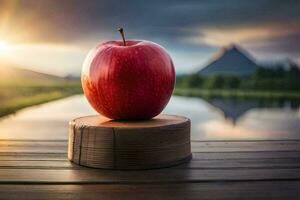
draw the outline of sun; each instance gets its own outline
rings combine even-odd
[[[5,41],[1,41],[0,39],[0,54],[6,53],[9,49],[9,44]]]

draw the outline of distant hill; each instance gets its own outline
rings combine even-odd
[[[57,76],[48,74],[25,69],[12,65],[1,63],[0,64],[0,73],[1,77],[0,82],[21,82],[25,81],[32,82],[50,82],[65,81],[66,79],[62,77]]]
[[[247,52],[242,49],[242,48],[235,45],[231,45],[230,47],[224,48],[214,56],[207,66],[206,66],[198,72],[200,75],[207,76],[215,75],[219,74],[226,75],[233,75],[241,77],[252,76],[250,75],[254,74],[258,67],[256,63]]]
[[[81,79],[80,75],[70,75],[72,74],[65,76],[65,79],[70,80],[75,80],[76,82],[76,80],[80,81],[80,77]]]

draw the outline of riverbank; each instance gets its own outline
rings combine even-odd
[[[80,83],[73,81],[67,81],[65,82],[54,83],[48,84],[50,83],[18,84],[0,84],[0,103],[1,101],[0,108],[0,117],[10,114],[14,113],[19,110],[26,107],[40,104],[59,99],[64,98],[76,94],[83,93],[81,88]]]
[[[44,103],[55,100],[82,93],[81,86],[79,82],[75,82],[70,81],[70,82],[51,84],[36,84],[14,85],[0,85],[0,91],[1,89],[0,98],[0,117],[10,114],[14,113],[19,110],[23,108]],[[297,101],[300,101],[300,92],[296,91],[253,91],[231,90],[213,90],[191,89],[182,89],[176,88],[173,94],[179,96],[200,97],[204,99],[218,98],[231,99],[229,98],[242,99],[258,99],[273,100],[271,99],[279,100],[283,100],[288,99]]]
[[[173,94],[178,96],[182,96],[199,97],[206,99],[213,98],[228,98],[249,99],[253,98],[268,99],[276,99],[281,100],[288,99],[300,101],[300,91],[257,91],[235,90],[222,90],[214,89],[210,90],[202,89],[184,89],[176,88]]]

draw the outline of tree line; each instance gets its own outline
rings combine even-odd
[[[179,88],[188,88],[211,89],[240,89],[263,90],[300,90],[300,71],[298,65],[294,65],[285,70],[283,67],[269,68],[259,67],[253,75],[249,77],[241,77],[230,75],[215,75],[207,77],[202,76],[198,74],[183,75],[177,76],[176,87]]]

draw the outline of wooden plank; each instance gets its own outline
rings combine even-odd
[[[199,199],[208,200],[221,200],[243,199],[247,200],[251,199],[260,200],[270,199],[274,200],[289,199],[300,199],[300,181],[289,181],[267,182],[250,182],[228,183],[193,183],[183,184],[159,185],[155,184],[151,185],[80,185],[0,185],[0,199],[32,199],[30,200],[41,199],[71,199],[75,200],[80,199],[100,199],[113,200],[118,199],[129,200],[133,199],[154,200],[152,199],[161,200],[180,200],[184,199],[189,200]]]
[[[26,160],[66,160],[67,156],[67,153],[46,153],[32,152],[28,153],[18,152],[0,152],[0,161],[13,160],[19,161]]]
[[[272,168],[283,169],[300,168],[300,158],[265,158],[247,159],[243,158],[235,159],[199,159],[194,156],[194,158],[191,162],[173,167],[179,169],[227,169],[242,168],[249,169],[247,168],[254,169],[269,169],[267,168],[274,169]],[[5,169],[17,168],[20,169],[55,169],[59,170],[62,169],[87,170],[87,168],[83,167],[73,164],[66,159],[56,160],[0,160],[0,168]]]
[[[7,146],[33,146],[31,145],[40,146],[67,146],[67,140],[6,140],[0,139],[0,147]]]
[[[275,160],[281,160],[283,164],[288,166],[289,163],[293,164],[297,164],[297,162],[300,158],[300,154],[297,152],[244,152],[240,153],[232,152],[227,152],[225,153],[194,153],[192,162],[190,162],[194,164],[198,160],[203,160],[209,162],[209,160],[220,160],[221,163],[232,162],[236,162],[248,160],[255,162],[256,159],[258,165],[260,165],[267,162],[271,162]],[[7,161],[55,161],[59,160],[61,161],[68,162],[66,158],[66,153],[8,153],[0,154],[0,166],[6,165]],[[17,165],[21,164],[16,162],[16,166]]]
[[[41,153],[66,153],[67,151],[67,147],[51,147],[47,146],[27,147],[14,147],[8,146],[10,147],[2,147],[0,150],[0,152],[7,153],[13,152],[20,153],[32,153],[36,152]]]
[[[44,140],[10,140],[0,140],[0,153],[6,153],[15,152],[20,153],[18,152],[27,153],[32,153],[36,152],[41,153],[66,153],[67,151],[67,142],[66,140],[62,140],[54,141],[56,140],[51,141],[47,140],[43,141]]]
[[[257,152],[251,151],[249,152],[245,152],[241,151],[243,152],[207,152],[193,153],[193,158],[202,159],[250,159],[269,158],[299,158],[300,156],[300,155],[299,151],[277,151]]]
[[[296,140],[297,141],[291,141],[287,140],[289,141],[214,141],[206,142],[196,141],[192,142],[192,151],[195,152],[232,152],[253,151],[300,151],[300,141]]]
[[[208,153],[213,152],[254,152],[285,151],[300,151],[300,140],[293,141],[287,140],[285,141],[209,141],[211,142],[205,141],[204,142],[194,141],[192,143],[192,151],[201,153],[202,152]],[[37,141],[15,140],[11,141],[7,140],[0,140],[0,153],[13,152],[40,152],[49,153],[53,152],[58,153],[60,152],[63,153],[67,152],[67,140],[59,141]]]
[[[82,168],[72,163],[65,159],[63,160],[37,160],[39,161],[33,160],[24,160],[16,161],[8,160],[0,161],[0,169],[13,169],[11,168],[18,169],[63,169],[82,169]]]
[[[280,152],[274,151],[276,152],[224,152],[226,153],[220,152],[211,152],[193,153],[193,159],[205,159],[203,160],[211,159],[215,160],[216,159],[244,159],[275,158],[300,158],[300,153],[298,152],[292,152],[286,151]],[[30,153],[14,152],[0,152],[0,161],[3,160],[38,160],[65,160],[67,157],[67,153],[44,153],[34,152]]]
[[[194,158],[191,162],[182,165],[176,166],[176,168],[185,169],[239,169],[237,168],[242,169],[242,168],[247,169],[275,169],[273,168],[282,169],[287,169],[296,168],[300,169],[300,158],[267,158],[245,159],[242,158],[238,159],[208,159],[206,160]]]
[[[167,169],[156,170],[134,171],[96,170],[91,169],[85,170],[76,170],[64,169],[60,170],[46,169],[0,169],[0,184],[22,184],[26,183],[39,184],[70,184],[72,183],[77,184],[115,184],[152,183],[150,184],[159,183],[181,183],[202,182],[221,181],[225,182],[238,181],[251,181],[282,180],[300,180],[300,169],[220,169],[200,169],[192,170],[172,169]]]

